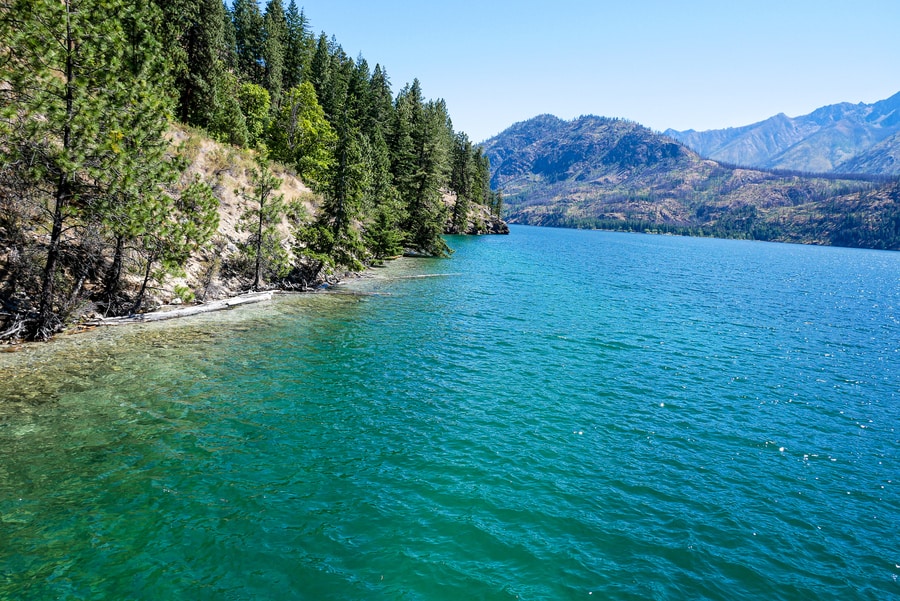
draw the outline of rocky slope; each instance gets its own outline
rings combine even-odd
[[[822,107],[807,115],[793,118],[780,114],[760,122],[742,127],[703,131],[686,131],[666,130],[665,134],[683,143],[704,157],[727,163],[757,168],[794,170],[815,173],[833,173],[900,174],[900,163],[892,159],[900,154],[900,92],[890,98],[871,104],[843,103]]]
[[[240,196],[241,192],[252,188],[251,173],[256,166],[253,153],[213,141],[201,134],[176,127],[173,131],[173,144],[183,144],[183,150],[190,162],[186,177],[199,176],[211,184],[218,199],[220,220],[217,235],[211,243],[187,263],[185,277],[171,279],[158,290],[155,301],[162,303],[180,303],[180,298],[176,291],[177,286],[185,286],[196,292],[197,299],[212,300],[232,296],[248,289],[251,280],[227,267],[238,255],[238,244],[246,239],[248,233],[239,231],[237,224],[247,204]],[[283,194],[285,202],[293,207],[292,211],[308,216],[314,215],[322,199],[297,177],[293,171],[277,164],[272,164],[273,173],[282,181],[277,193]],[[490,214],[486,206],[473,204],[470,208],[466,231],[457,233],[472,235],[509,233],[505,222]],[[291,256],[291,233],[287,217],[280,226],[285,241],[284,250]],[[443,196],[450,212],[457,199],[454,194],[448,193]],[[448,221],[447,233],[454,233]]]

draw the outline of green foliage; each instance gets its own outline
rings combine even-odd
[[[263,86],[245,82],[239,87],[238,98],[247,131],[247,144],[252,147],[256,147],[264,142],[263,135],[268,125],[270,106],[270,94]]]
[[[289,270],[287,254],[282,245],[282,238],[278,231],[278,226],[284,216],[286,209],[282,194],[275,194],[282,182],[271,171],[270,162],[264,157],[257,159],[257,167],[253,171],[251,181],[254,187],[252,193],[242,192],[242,196],[251,204],[244,212],[238,225],[239,231],[250,231],[250,237],[238,247],[252,266],[253,281],[252,290],[258,290],[264,281],[285,276]]]
[[[224,70],[221,55],[224,44],[225,9],[221,0],[200,0],[184,5],[179,18],[169,15],[173,23],[180,24],[176,39],[177,43],[172,44],[173,53],[179,60],[175,64],[175,84],[179,96],[178,105],[179,119],[184,123],[201,127],[209,127],[220,108],[222,95],[218,88]],[[178,3],[159,2],[170,13],[178,7]]]
[[[392,168],[395,184],[406,209],[403,229],[407,235],[405,246],[418,253],[436,256],[446,256],[451,252],[442,237],[447,213],[441,197],[441,188],[447,177],[449,142],[451,134],[444,102],[424,101],[419,83],[416,79],[411,86],[407,86],[398,96],[396,103],[392,141],[393,161]]]
[[[335,261],[331,251],[334,246],[334,235],[332,229],[326,225],[318,222],[307,224],[298,224],[294,229],[294,254],[301,259],[302,263],[299,267],[305,284],[316,282],[323,273],[327,275],[333,272],[335,265]]]
[[[217,202],[208,186],[198,181],[181,186],[186,162],[202,153],[196,141],[176,151],[169,146],[169,123],[172,118],[205,130],[219,142],[256,148],[291,167],[323,198],[314,222],[303,225],[301,211],[284,207],[265,160],[257,168],[242,225],[251,234],[242,249],[253,265],[254,287],[286,275],[288,254],[275,226],[290,212],[305,267],[317,272],[361,268],[367,262],[409,251],[440,256],[450,252],[441,236],[448,216],[441,196],[451,187],[461,199],[454,221],[460,223],[467,203],[487,202],[486,159],[466,139],[454,133],[443,101],[426,101],[417,80],[394,100],[388,75],[380,64],[371,70],[362,55],[353,61],[332,36],[313,37],[308,20],[295,1],[267,0],[264,14],[255,0],[8,0],[0,5],[0,229],[0,243],[10,249],[0,270],[0,301],[15,293],[26,299],[18,310],[36,338],[46,338],[59,328],[66,310],[89,298],[108,313],[141,309],[149,284],[182,271],[186,260],[211,236],[217,224]],[[123,288],[125,272],[140,273],[142,284],[135,297]]]
[[[235,41],[236,66],[242,80],[262,86],[265,86],[265,58],[264,54],[265,32],[264,18],[260,10],[256,0],[234,0],[232,7]]]
[[[179,284],[174,287],[173,292],[179,299],[183,303],[192,303],[195,299],[195,295],[193,291],[187,286]]]
[[[264,76],[265,86],[271,97],[273,105],[278,106],[283,83],[283,74],[285,63],[285,45],[287,41],[287,27],[284,10],[281,0],[269,0],[264,17],[264,35],[263,46]]]
[[[0,14],[0,38],[5,40],[0,68],[0,88],[3,92],[6,122],[0,147],[4,162],[18,163],[28,156],[27,172],[35,187],[43,192],[36,198],[50,206],[51,223],[39,295],[39,308],[31,335],[46,340],[60,325],[59,308],[73,301],[57,297],[60,263],[72,250],[83,246],[77,236],[63,235],[74,228],[91,225],[90,218],[105,201],[115,183],[136,176],[144,165],[158,161],[161,142],[159,123],[164,122],[172,104],[166,92],[170,87],[159,64],[159,47],[149,26],[159,21],[152,6],[142,6],[120,0],[17,1]],[[150,145],[147,161],[140,156],[142,145]],[[79,284],[70,288],[73,295],[83,290]]]
[[[367,228],[365,234],[365,242],[374,259],[381,260],[399,255],[403,252],[404,235],[399,226],[399,220],[397,216],[397,210],[390,203],[384,203],[376,209],[374,218]]]
[[[314,38],[310,32],[308,23],[304,11],[298,10],[295,0],[290,0],[285,13],[285,49],[282,90],[288,90],[299,85],[308,69],[311,61],[315,43]]]
[[[134,229],[129,233],[143,262],[143,278],[141,286],[131,311],[136,314],[141,309],[147,287],[151,279],[160,282],[167,276],[181,273],[184,265],[193,253],[212,238],[219,226],[218,200],[207,184],[196,178],[179,194],[162,194],[155,197],[152,203],[144,201],[138,209],[139,217],[133,221]]]
[[[328,251],[335,264],[353,270],[362,270],[365,251],[358,225],[362,215],[362,204],[364,195],[368,185],[368,170],[363,157],[359,132],[352,128],[347,119],[341,126],[341,130],[325,190],[325,200],[321,208],[317,223],[331,231],[331,246]]]
[[[212,114],[208,129],[210,134],[218,141],[238,146],[247,146],[250,137],[246,118],[239,100],[241,85],[237,77],[230,73],[225,73],[219,81],[217,88],[217,110]]]
[[[333,159],[332,150],[337,141],[337,136],[318,102],[312,85],[307,81],[286,93],[271,123],[268,136],[269,148],[273,158],[283,163],[294,166],[302,179],[313,186],[320,186],[324,184]]]

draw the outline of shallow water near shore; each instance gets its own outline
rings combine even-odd
[[[452,260],[403,259],[338,287],[338,294],[280,296],[266,303],[174,321],[94,331],[0,357],[0,599],[751,599],[886,599],[900,596],[900,253],[698,239],[515,227],[510,237],[450,238]]]

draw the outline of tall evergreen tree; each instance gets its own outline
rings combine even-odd
[[[217,84],[217,108],[207,128],[210,134],[217,140],[237,146],[246,146],[250,137],[247,121],[240,101],[242,85],[233,73],[225,71]]]
[[[287,90],[299,85],[306,76],[310,65],[315,47],[315,39],[310,30],[308,22],[303,10],[298,10],[295,0],[290,0],[285,13],[286,36],[285,45],[285,51],[282,89]]]
[[[308,77],[303,78],[307,81],[312,84],[319,103],[324,107],[324,99],[329,92],[329,88],[331,80],[331,71],[332,65],[330,48],[326,34],[322,32],[317,40],[314,52],[311,59]]]
[[[151,7],[121,0],[15,0],[0,16],[0,31],[5,59],[0,62],[0,89],[8,102],[3,103],[6,125],[0,148],[5,160],[16,161],[25,151],[29,156],[29,170],[35,186],[45,191],[50,209],[49,233],[39,295],[37,316],[32,333],[33,338],[46,339],[60,327],[58,284],[60,264],[75,241],[69,228],[83,224],[91,206],[110,189],[110,173],[124,165],[118,158],[122,153],[139,153],[139,132],[134,132],[134,114],[147,109],[165,120],[167,100],[155,81],[143,79],[142,59],[130,43],[137,39],[129,27],[158,22]],[[149,45],[149,29],[141,33]]]
[[[353,127],[361,130],[363,134],[368,136],[370,132],[364,129],[368,123],[368,116],[373,98],[371,87],[371,73],[367,61],[360,55],[355,62],[349,61],[346,68],[347,74],[347,84],[343,110]]]
[[[389,76],[386,71],[380,64],[376,64],[369,83],[369,101],[365,118],[363,124],[363,131],[372,138],[378,132],[383,138],[388,139],[394,115],[394,104]]]
[[[352,125],[349,116],[345,114],[338,125],[338,138],[325,192],[325,199],[321,208],[318,223],[331,231],[329,253],[336,264],[355,270],[362,269],[365,251],[358,225],[362,216],[363,200],[368,184],[368,172],[362,148],[363,144],[360,134]]]
[[[451,175],[449,185],[451,190],[456,193],[456,200],[453,207],[451,217],[451,226],[454,233],[464,233],[470,205],[474,200],[474,189],[473,182],[475,175],[474,157],[472,144],[468,137],[465,133],[457,133],[454,138],[451,156]]]
[[[233,10],[228,7],[223,1],[223,10],[224,8],[222,29],[223,35],[223,43],[220,56],[221,61],[225,69],[229,72],[234,73],[238,71],[237,47],[237,37]]]
[[[264,46],[265,34],[264,19],[256,0],[234,0],[232,10],[235,35],[235,43],[237,67],[242,79],[258,85],[265,86],[265,73]]]
[[[176,71],[176,84],[179,96],[178,116],[182,122],[205,128],[209,126],[219,105],[221,95],[217,93],[217,87],[223,75],[222,55],[225,47],[224,27],[226,14],[222,0],[197,0],[190,19],[180,40],[185,60],[184,67]]]
[[[392,139],[394,160],[392,165],[395,183],[406,208],[403,228],[407,235],[406,246],[423,254],[438,256],[448,255],[451,251],[442,237],[446,215],[446,208],[442,202],[441,189],[445,182],[448,163],[448,133],[446,107],[443,101],[424,101],[419,81],[417,79],[397,96]]]
[[[265,87],[270,95],[272,106],[278,106],[282,89],[285,60],[285,48],[287,41],[287,28],[284,9],[281,0],[269,0],[264,17],[264,31],[263,54]]]
[[[390,154],[387,144],[381,132],[375,132],[369,143],[368,152],[370,177],[366,197],[366,212],[369,217],[365,233],[365,239],[369,250],[375,259],[382,259],[402,253],[404,237],[401,227],[404,217],[403,206],[393,182],[390,167]]]
[[[250,232],[250,237],[243,246],[244,253],[252,260],[253,279],[252,290],[259,290],[266,275],[280,276],[285,274],[287,259],[277,228],[285,213],[283,194],[276,194],[282,182],[272,173],[269,161],[263,157],[257,160],[257,166],[253,171],[252,177],[253,189],[252,193],[242,192],[243,197],[253,205],[244,212],[241,218],[240,229]]]

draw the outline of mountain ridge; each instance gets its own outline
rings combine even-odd
[[[749,125],[704,131],[667,129],[662,133],[683,143],[704,157],[728,163],[767,169],[786,169],[818,173],[866,173],[892,175],[900,175],[900,163],[890,157],[900,156],[900,138],[893,137],[900,132],[900,92],[888,98],[870,104],[845,102],[824,106],[800,117],[789,117],[782,113]]]
[[[835,244],[900,249],[900,215],[898,186],[883,176],[806,176],[797,172],[743,168],[706,159],[678,141],[626,120],[586,115],[568,122],[546,114],[517,124],[485,142],[483,148],[491,163],[491,185],[503,191],[509,223],[630,230],[821,244]]]

